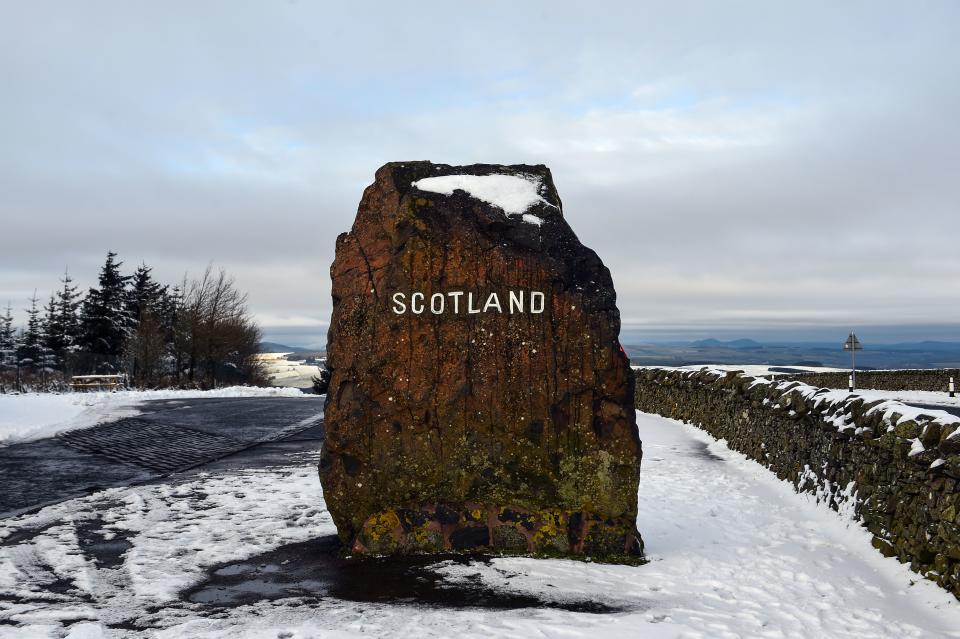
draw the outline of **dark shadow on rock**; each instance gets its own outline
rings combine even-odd
[[[428,567],[443,561],[453,561],[465,565],[476,562],[489,562],[490,557],[475,555],[425,555],[382,557],[341,557],[338,537],[328,536],[301,543],[288,545],[241,562],[225,564],[211,571],[206,581],[183,593],[181,599],[222,609],[268,600],[299,598],[309,601],[330,598],[353,601],[456,608],[514,609],[521,608],[550,608],[597,614],[614,613],[643,607],[607,603],[584,598],[578,593],[550,599],[524,594],[499,591],[483,584],[479,579],[448,582]]]

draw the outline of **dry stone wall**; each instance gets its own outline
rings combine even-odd
[[[689,422],[728,442],[729,446],[768,467],[780,478],[792,482],[798,491],[811,492],[834,508],[851,513],[873,534],[873,545],[884,555],[893,557],[960,597],[960,419],[943,412],[922,411],[893,401],[867,401],[853,394],[814,387],[797,382],[748,377],[741,373],[710,370],[637,369],[636,405],[639,410]]]

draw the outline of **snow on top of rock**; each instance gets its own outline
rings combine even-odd
[[[524,174],[504,175],[505,174],[477,175],[457,174],[424,178],[413,182],[412,186],[423,191],[451,195],[457,190],[462,190],[475,198],[502,209],[506,215],[521,215],[524,222],[539,226],[544,223],[544,219],[534,215],[525,213],[530,207],[539,202],[553,206],[540,195],[542,181],[538,177]]]

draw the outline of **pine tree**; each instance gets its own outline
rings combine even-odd
[[[43,321],[40,315],[41,310],[38,304],[39,300],[35,292],[30,300],[31,304],[30,308],[25,309],[28,315],[27,324],[17,348],[17,357],[20,362],[21,366],[39,366],[43,355]]]
[[[83,332],[82,345],[96,356],[105,359],[108,366],[112,366],[117,363],[122,352],[124,341],[132,329],[132,322],[127,304],[128,298],[127,288],[130,277],[121,275],[120,267],[123,263],[114,261],[116,254],[110,251],[99,275],[99,288],[91,288],[83,303],[81,320]]]
[[[161,299],[159,306],[161,320],[161,324],[164,330],[165,340],[166,343],[172,343],[174,340],[179,311],[183,302],[183,291],[180,285],[175,285],[171,288],[165,287],[165,292]]]
[[[55,295],[51,293],[48,304],[44,307],[45,315],[41,322],[41,348],[37,363],[42,366],[45,372],[50,372],[59,366],[60,360],[56,351],[49,345],[52,340],[51,335],[57,307]]]
[[[72,285],[72,279],[66,270],[61,280],[62,288],[56,294],[56,299],[51,299],[47,317],[47,345],[62,359],[78,350],[81,337],[81,327],[79,315],[80,301],[77,287]]]
[[[162,286],[152,278],[151,273],[152,269],[145,264],[141,264],[137,269],[132,277],[131,286],[127,302],[127,311],[134,324],[138,325],[145,314],[150,314],[157,318],[161,314],[163,302],[168,290],[168,286]]]
[[[41,321],[42,329],[42,333],[45,344],[49,347],[49,343],[52,338],[52,333],[54,329],[56,314],[56,300],[54,294],[51,294],[48,302],[43,308],[44,315]]]
[[[13,325],[12,308],[8,301],[5,314],[6,315],[0,316],[0,369],[8,369],[16,367],[16,355],[17,345],[16,332]]]
[[[185,341],[183,315],[187,282],[185,277],[182,285],[174,285],[169,294],[165,297],[163,317],[165,343],[171,351],[171,360],[170,364],[176,384],[180,385],[182,380],[183,368],[184,349],[179,347]]]
[[[128,314],[134,319],[135,328],[129,336],[125,346],[127,369],[134,383],[141,388],[155,385],[159,380],[163,372],[167,344],[163,316],[167,311],[168,286],[162,286],[152,278],[150,267],[142,263],[133,276],[127,303]]]

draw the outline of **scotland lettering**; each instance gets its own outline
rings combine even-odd
[[[446,314],[457,314],[504,313],[511,314],[522,313],[539,314],[544,312],[545,304],[545,293],[537,291],[511,290],[501,295],[496,292],[491,292],[487,294],[459,291],[440,292],[429,294],[417,291],[411,293],[397,292],[392,295],[392,311],[399,316],[408,313],[419,315],[424,313],[437,315]]]

